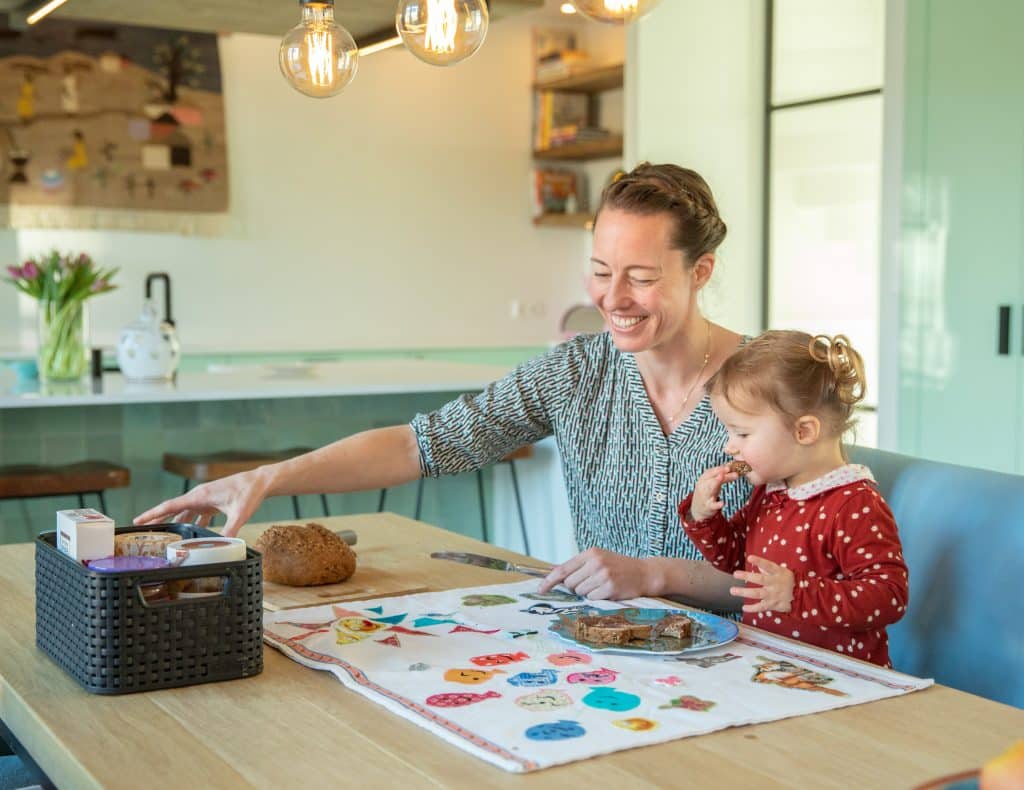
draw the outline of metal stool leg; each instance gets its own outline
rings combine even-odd
[[[98,497],[100,504],[102,513],[107,514],[108,512],[105,500],[104,490],[99,491],[95,492]]]
[[[78,493],[77,495],[78,505],[80,509],[85,509],[85,502],[83,493]]]
[[[189,489],[190,481],[188,478],[186,478],[183,485],[182,494],[183,495],[187,493]]]
[[[323,512],[325,517],[328,517],[330,515],[327,498],[326,494],[321,494],[320,496]]]
[[[294,514],[296,520],[301,518],[299,506],[299,501],[297,496],[291,496],[292,501]]]
[[[419,521],[422,511],[422,500],[424,485],[424,477],[420,477],[417,488],[415,512],[415,519]]]
[[[481,523],[482,539],[485,543],[489,542],[484,495],[484,491],[483,474],[481,469],[476,470],[479,500]]]
[[[509,460],[509,464],[521,530],[521,535],[524,548],[524,554],[530,555],[530,551],[525,522],[523,509],[517,477],[514,460]]]
[[[379,513],[384,511],[385,502],[387,491],[385,487],[380,490],[380,494],[377,511]]]

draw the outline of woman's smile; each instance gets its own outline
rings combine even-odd
[[[609,318],[613,326],[620,331],[629,331],[649,317],[647,316],[625,316],[613,314],[609,314]]]

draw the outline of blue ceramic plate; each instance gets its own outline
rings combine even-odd
[[[586,607],[575,612],[559,614],[556,620],[550,624],[549,631],[565,641],[593,652],[602,652],[626,654],[675,655],[717,647],[731,642],[738,634],[738,625],[729,620],[704,612],[676,609],[648,608],[625,608],[608,610],[591,607]],[[661,637],[634,644],[615,645],[579,640],[573,637],[575,621],[580,617],[595,614],[623,614],[630,622],[653,625],[667,615],[683,614],[695,622],[694,635],[685,639]]]

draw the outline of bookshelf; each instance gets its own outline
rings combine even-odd
[[[598,134],[596,127],[600,112],[601,94],[607,91],[622,89],[624,80],[624,64],[613,64],[595,67],[569,67],[566,74],[538,80],[533,83],[535,103],[533,159],[542,165],[546,163],[578,164],[594,160],[621,157],[623,152],[623,136],[617,133]],[[536,226],[590,229],[593,217],[587,212],[571,211],[567,213],[542,213],[533,219]],[[566,105],[575,113],[580,132],[576,138],[559,139],[557,123],[560,109],[564,109]]]

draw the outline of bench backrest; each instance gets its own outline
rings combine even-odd
[[[1024,477],[918,459],[869,448],[854,447],[850,449],[851,461],[869,466],[895,516],[910,573],[910,601],[905,619],[889,628],[891,658],[896,669],[916,676],[931,677],[941,684],[1024,708]]]

